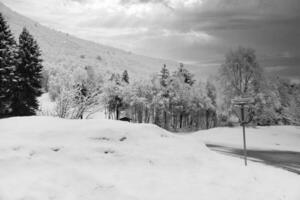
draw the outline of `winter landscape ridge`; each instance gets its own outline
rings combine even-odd
[[[54,30],[44,26],[30,19],[15,12],[0,2],[0,11],[5,16],[12,31],[16,37],[21,33],[23,27],[26,27],[39,43],[42,53],[43,63],[46,69],[54,66],[63,68],[73,66],[82,66],[80,67],[90,66],[94,67],[101,73],[108,71],[113,72],[121,72],[127,70],[134,75],[133,77],[141,78],[158,72],[165,63],[169,69],[174,70],[179,67],[179,62],[161,59],[152,58],[147,56],[137,55],[133,53],[93,42],[77,38],[69,34]],[[214,74],[218,69],[210,66],[204,66],[196,67],[198,66],[187,65],[187,68],[191,70],[199,77],[205,79]]]
[[[276,9],[281,2],[253,1],[243,4],[237,1],[183,0],[150,1],[134,0],[105,0],[51,0],[44,2],[29,0],[19,1],[0,0],[11,6],[11,9],[0,2],[0,200],[186,200],[300,200],[300,86],[297,73],[297,43],[289,48],[290,40],[282,40],[270,47],[269,41],[255,25],[263,25],[266,21],[269,28],[279,30],[275,38],[281,38],[285,36],[279,16],[289,16],[287,10],[294,11],[292,0],[282,9]],[[176,61],[147,57],[123,50],[83,39],[47,27],[14,11],[25,5],[25,1],[28,5],[51,6],[53,10],[46,14],[38,9],[34,10],[44,16],[48,15],[50,21],[57,18],[55,8],[82,11],[82,7],[117,11],[117,15],[112,17],[118,21],[117,25],[110,21],[106,25],[124,26],[118,11],[129,9],[129,15],[140,18],[142,23],[150,21],[138,14],[145,11],[157,16],[151,18],[149,27],[150,35],[159,30],[156,19],[170,12],[174,18],[163,22],[167,27],[160,39],[165,40],[172,34],[178,38],[186,36],[177,47],[166,42],[170,51],[179,53],[188,60],[187,53],[205,53],[189,63],[202,59],[218,62],[223,54],[222,62],[206,66],[187,65]],[[237,38],[222,43],[228,32],[239,37],[244,32],[253,31],[245,43]],[[266,43],[259,44],[250,39],[255,34]],[[291,27],[298,15],[285,18]],[[200,42],[205,48],[202,52],[193,37],[201,38]],[[255,45],[254,47],[234,46],[239,43]],[[184,30],[195,23],[199,29]],[[95,19],[102,20],[96,12],[90,15]],[[268,66],[262,60],[267,58],[273,66]],[[291,65],[281,66],[282,59]],[[30,6],[25,6],[27,13],[31,11]],[[268,49],[268,54],[262,53],[262,49]],[[127,30],[116,28],[124,34]],[[218,20],[220,16],[230,20]],[[212,29],[222,35],[214,35]],[[157,8],[164,13],[155,13]],[[276,54],[280,59],[271,59]],[[227,47],[228,53],[221,53]],[[173,28],[183,28],[174,32]],[[203,21],[197,19],[204,16]],[[214,26],[221,22],[222,26]]]

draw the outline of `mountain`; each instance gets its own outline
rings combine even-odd
[[[57,31],[44,26],[30,19],[15,12],[0,2],[0,12],[3,14],[16,38],[22,32],[23,26],[27,28],[37,41],[41,48],[45,67],[54,66],[92,66],[102,71],[114,71],[121,72],[126,69],[132,74],[138,75],[139,77],[159,72],[164,63],[171,71],[176,69],[179,65],[179,62],[147,57],[135,54],[126,51],[77,38],[69,34]],[[197,67],[191,65],[186,67],[193,73],[196,73],[196,76],[202,76],[210,72],[209,68]]]

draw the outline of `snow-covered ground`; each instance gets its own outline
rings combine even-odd
[[[272,126],[266,127],[246,128],[246,132],[247,146],[248,149],[263,150],[270,150],[293,151],[300,152],[300,127],[292,126]],[[210,144],[215,144],[233,147],[237,148],[242,147],[243,141],[242,127],[236,127],[232,128],[216,128],[208,130],[202,131],[197,132],[201,134],[204,142]]]
[[[256,163],[252,163],[246,168],[239,159],[224,156],[208,150],[203,142],[203,134],[176,135],[163,130],[153,125],[139,124],[131,124],[124,122],[94,119],[90,120],[65,120],[57,118],[43,117],[28,117],[24,118],[0,119],[0,199],[11,200],[19,199],[34,200],[52,199],[77,200],[99,199],[108,200],[191,200],[195,199],[212,200],[226,199],[235,200],[239,199],[248,200],[264,200],[268,199],[277,200],[300,200],[300,176],[283,170]]]

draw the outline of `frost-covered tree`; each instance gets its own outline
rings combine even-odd
[[[250,96],[254,95],[259,92],[260,86],[262,79],[263,70],[258,63],[254,50],[250,48],[239,47],[237,50],[231,51],[226,55],[225,63],[222,65],[220,70],[222,79],[223,79],[223,84],[225,91],[231,98],[235,96]]]
[[[71,73],[67,70],[63,68],[61,69],[51,69],[49,77],[49,94],[50,98],[54,101],[56,105],[55,108],[55,112],[58,117],[65,118],[71,118],[71,113],[76,93],[76,91],[74,87],[73,87],[75,84],[74,79]]]
[[[13,115],[18,116],[24,116],[35,115],[36,111],[39,107],[37,98],[42,94],[42,62],[40,49],[36,41],[25,27],[19,37],[18,56],[18,60],[19,62],[16,70],[17,74],[20,78],[18,84],[18,90],[14,93],[12,107],[13,111]]]
[[[206,110],[206,123],[207,129],[211,127],[213,127],[217,125],[217,116],[216,112],[217,108],[217,101],[216,103],[217,95],[217,91],[215,86],[211,81],[207,81],[206,85],[207,97],[210,99],[211,103],[211,107]]]
[[[192,74],[185,68],[184,67],[183,63],[180,63],[180,66],[177,71],[174,72],[174,76],[176,76],[180,78],[184,81],[184,83],[188,84],[192,86],[195,82],[195,81],[193,77],[195,76]]]
[[[276,110],[276,111],[279,116],[279,122],[282,124],[287,124],[300,125],[300,89],[299,84],[296,84],[292,83],[288,80],[277,78],[277,80],[272,82],[273,84],[271,85],[276,85],[277,89],[277,98],[280,102],[280,108]]]
[[[197,129],[210,128],[216,126],[215,119],[215,98],[216,94],[212,84],[206,87],[206,84],[194,84],[193,75],[183,68],[180,69],[170,75],[165,66],[161,69],[161,72],[147,80],[131,82],[129,85],[118,81],[119,79],[117,74],[113,74],[109,80],[104,84],[101,97],[102,101],[105,105],[108,118],[113,119],[118,119],[120,115],[125,113],[127,117],[131,118],[133,122],[142,123],[152,123],[169,130],[176,131],[199,130]]]
[[[106,109],[106,113],[109,119],[114,119],[118,120],[120,116],[120,110],[123,104],[122,91],[123,87],[118,80],[118,79],[111,78],[110,80],[105,83],[104,83],[101,96],[102,103],[103,103]],[[117,76],[113,76],[113,77],[117,78]]]
[[[3,117],[11,116],[12,112],[11,103],[12,105],[12,96],[15,92],[17,86],[18,78],[16,72],[17,58],[16,60],[17,54],[16,42],[2,14],[0,12],[0,118]]]
[[[255,104],[251,106],[249,110],[250,114],[253,119],[252,123],[258,125],[267,125],[290,124],[298,125],[300,122],[299,89],[296,84],[292,84],[290,81],[279,78],[275,78],[264,76],[262,68],[259,65],[256,58],[254,50],[240,47],[236,50],[232,51],[227,54],[225,63],[221,67],[221,84],[223,91],[223,96],[224,102],[220,107],[223,112],[221,117],[230,118],[232,108],[230,102],[231,99],[238,96],[243,96],[255,98]]]
[[[54,70],[50,72],[49,83],[49,93],[50,97],[56,104],[56,113],[58,117],[64,118],[79,119],[92,114],[97,111],[99,106],[100,100],[101,88],[103,83],[101,75],[96,73],[90,73],[94,69],[90,68],[75,67],[71,69],[51,69]]]
[[[258,108],[260,103],[259,99],[259,95],[262,91],[262,85],[264,84],[263,75],[263,70],[258,63],[254,50],[250,48],[239,47],[238,49],[228,52],[226,56],[225,61],[222,65],[220,69],[220,73],[221,85],[223,98],[223,105],[221,105],[223,111],[223,115],[229,119],[232,113],[232,109],[231,100],[237,97],[251,97],[255,99],[256,105],[252,107],[255,110],[251,113],[259,112]]]
[[[160,82],[163,87],[166,87],[168,83],[168,79],[170,75],[169,71],[166,66],[165,63],[160,72]]]

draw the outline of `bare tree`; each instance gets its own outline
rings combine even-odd
[[[224,87],[227,93],[230,93],[230,96],[246,96],[254,94],[258,92],[260,87],[260,84],[262,80],[262,76],[263,70],[259,65],[256,58],[255,52],[252,48],[247,48],[239,47],[236,51],[231,51],[226,55],[226,59],[224,63],[221,68],[221,74]]]

